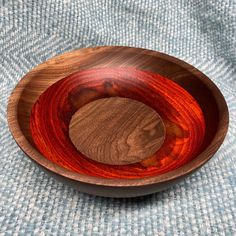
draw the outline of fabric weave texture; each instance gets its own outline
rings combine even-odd
[[[0,148],[0,235],[140,235],[171,235],[227,235],[236,235],[236,130],[236,0],[182,0],[178,1],[164,0],[105,0],[37,0],[0,0]],[[133,199],[111,199],[93,196],[78,192],[58,182],[41,171],[26,157],[13,140],[8,128],[6,116],[7,101],[11,91],[24,74],[40,63],[53,56],[82,47],[98,46],[96,45],[120,45],[140,47],[164,52],[184,60],[202,71],[214,81],[221,90],[228,104],[230,115],[229,131],[224,143],[212,160],[191,176],[168,190],[145,197]]]

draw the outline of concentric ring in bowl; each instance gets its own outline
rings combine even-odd
[[[168,172],[181,166],[194,158],[199,151],[203,142],[205,131],[205,123],[202,111],[194,98],[180,86],[174,82],[157,74],[128,67],[120,68],[99,68],[81,71],[59,81],[51,86],[42,94],[33,107],[30,121],[32,135],[35,145],[46,158],[67,169],[78,173],[106,178],[136,178],[153,176]],[[150,106],[155,109],[162,119],[166,128],[166,135],[164,143],[157,153],[150,157],[138,163],[126,165],[107,165],[93,161],[85,157],[76,150],[69,137],[69,123],[73,114],[84,105],[99,98],[110,97],[114,96],[131,98],[142,102]]]

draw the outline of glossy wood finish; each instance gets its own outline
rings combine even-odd
[[[105,164],[116,165],[125,165],[139,162],[153,155],[163,144],[165,137],[165,127],[159,115],[150,107],[142,103],[132,99],[117,97],[110,97],[96,100],[87,104],[74,113],[70,122],[69,129],[69,135],[72,142],[77,149],[88,158]]]
[[[98,47],[94,48],[82,49],[64,54],[51,59],[35,68],[24,77],[16,87],[10,98],[8,106],[8,120],[10,129],[17,143],[28,156],[38,164],[46,171],[54,176],[78,189],[86,192],[103,196],[120,197],[130,197],[143,195],[162,190],[173,184],[200,167],[210,159],[220,146],[223,141],[227,131],[228,125],[228,112],[226,103],[222,95],[216,86],[203,74],[195,68],[182,61],[167,55],[158,52],[135,48],[121,47]],[[200,106],[204,115],[206,126],[206,132],[201,149],[196,157],[181,167],[163,174],[146,178],[134,179],[105,179],[101,177],[95,177],[73,172],[66,168],[62,167],[47,159],[35,148],[32,138],[29,125],[31,109],[38,98],[49,86],[63,78],[77,71],[102,67],[131,67],[160,74],[162,76],[166,77],[180,85],[194,97]],[[80,105],[86,104],[88,97],[80,100]],[[91,90],[89,95],[94,96]]]
[[[205,121],[201,110],[195,99],[181,87],[176,83],[157,74],[128,67],[116,68],[111,67],[109,68],[99,68],[81,71],[59,81],[51,86],[43,93],[35,104],[32,110],[30,123],[33,140],[39,150],[45,157],[70,170],[83,174],[107,178],[123,178],[123,179],[153,176],[167,172],[177,168],[185,164],[194,158],[200,150],[204,139],[205,129]],[[161,116],[166,130],[165,141],[162,146],[155,154],[140,162],[133,164],[118,166],[109,166],[90,160],[77,151],[72,144],[68,134],[69,132],[69,123],[73,114],[87,103],[103,97],[114,97],[112,96],[126,97],[140,101],[150,106]]]

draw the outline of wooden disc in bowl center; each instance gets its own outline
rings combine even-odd
[[[165,130],[164,125],[159,115],[150,107],[138,101],[126,98],[118,97],[111,97],[109,98],[99,99],[87,104],[78,110],[72,117],[69,128],[69,136],[75,147],[88,158],[103,163],[113,165],[124,165],[138,162],[151,156],[162,146],[165,136]]]

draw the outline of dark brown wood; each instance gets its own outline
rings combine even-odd
[[[14,138],[23,151],[34,161],[45,170],[65,182],[82,191],[103,196],[118,197],[131,197],[143,195],[162,190],[173,184],[177,181],[196,170],[209,160],[218,149],[222,143],[226,134],[228,126],[228,111],[226,103],[223,96],[219,90],[209,78],[195,68],[182,61],[167,55],[157,52],[143,49],[124,47],[99,47],[95,48],[87,48],[67,53],[53,58],[36,67],[25,76],[18,84],[14,90],[9,100],[8,107],[8,121],[11,132]],[[181,86],[193,96],[198,102],[204,114],[206,125],[206,134],[201,151],[197,157],[185,165],[177,169],[161,175],[146,178],[136,179],[107,179],[84,175],[70,171],[65,168],[59,166],[46,158],[38,152],[33,143],[29,126],[30,113],[33,105],[40,95],[50,86],[66,76],[80,70],[105,67],[124,67],[126,66],[133,67],[141,70],[145,70],[158,73],[174,81]],[[93,96],[92,91],[89,96]],[[84,100],[84,104],[88,103]]]
[[[163,144],[165,136],[165,130],[164,125],[159,115],[150,107],[142,103],[132,99],[117,97],[110,97],[96,100],[87,104],[77,111],[72,117],[69,128],[69,135],[72,142],[78,150],[88,158],[103,163],[113,165],[124,165],[138,162],[147,158],[154,154]]]

